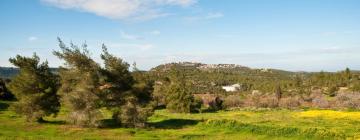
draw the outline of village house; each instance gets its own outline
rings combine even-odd
[[[239,84],[234,84],[232,85],[226,86],[222,86],[222,90],[223,89],[227,92],[232,92],[239,91],[241,89],[241,85]]]

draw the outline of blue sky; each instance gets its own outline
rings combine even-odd
[[[183,61],[190,61],[208,63],[231,63],[243,65],[255,68],[275,68],[296,71],[337,71],[348,67],[352,69],[360,69],[360,0],[238,0],[0,0],[0,66],[12,66],[7,60],[17,54],[30,56],[35,51],[43,60],[47,59],[53,68],[63,64],[51,52],[58,49],[56,37],[60,37],[66,42],[73,42],[77,44],[87,43],[96,61],[101,62],[99,58],[102,42],[107,45],[110,52],[124,59],[130,63],[136,62],[138,67],[146,70],[163,63]]]

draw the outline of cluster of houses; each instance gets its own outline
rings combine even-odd
[[[203,64],[198,67],[196,68],[201,69],[213,69],[224,68],[228,68],[230,69],[235,68],[244,67],[244,66],[233,64]]]

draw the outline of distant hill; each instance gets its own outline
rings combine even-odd
[[[276,69],[267,69],[265,68],[261,69],[251,68],[244,66],[232,64],[208,64],[189,62],[180,62],[176,63],[172,63],[162,64],[153,68],[148,72],[155,81],[160,81],[168,79],[172,67],[185,73],[187,82],[194,86],[191,90],[197,93],[217,93],[221,92],[221,87],[236,84],[241,85],[241,89],[245,91],[258,90],[265,92],[272,92],[276,87],[280,85],[284,91],[292,91],[299,82],[303,82],[303,85],[308,87],[315,86],[330,86],[334,84],[340,86],[345,84],[338,81],[339,77],[341,79],[341,72],[322,72],[326,75],[321,75],[321,72],[295,72]],[[355,75],[360,75],[359,71],[354,70],[350,71]],[[322,82],[318,77],[322,78]]]
[[[255,89],[259,89],[269,91],[273,89],[275,85],[282,83],[286,83],[292,82],[296,75],[307,75],[307,73],[300,73],[281,70],[273,69],[255,69],[244,66],[232,64],[208,64],[188,62],[181,62],[177,63],[173,63],[163,64],[153,68],[148,72],[155,80],[159,80],[166,79],[168,77],[170,69],[173,68],[180,70],[186,73],[187,78],[188,82],[195,86],[192,90],[198,93],[204,93],[208,92],[213,93],[218,93],[222,91],[221,87],[226,85],[230,85],[238,83],[242,86],[244,90]]]
[[[306,72],[294,72],[282,70],[274,69],[264,69],[266,68],[260,69],[253,69],[245,66],[233,64],[208,64],[189,62],[181,62],[177,63],[169,63],[160,65],[151,69],[150,71],[155,72],[166,72],[172,68],[173,67],[180,69],[186,70],[197,71],[207,72],[214,73],[223,73],[234,74],[250,76],[268,76],[283,77],[290,77],[296,74],[306,74]]]
[[[18,68],[8,67],[0,67],[0,78],[11,78],[16,75],[19,71],[19,70]]]
[[[19,68],[9,67],[0,67],[0,78],[9,79],[10,79],[19,73]],[[58,69],[59,68],[50,68],[52,72],[57,73]]]

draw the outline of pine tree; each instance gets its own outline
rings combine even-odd
[[[138,103],[137,98],[136,98],[131,97],[126,100],[127,101],[125,105],[122,105],[121,109],[121,113],[119,114],[121,121],[122,124],[127,127],[144,127],[146,126],[146,122],[149,116],[151,116],[153,113],[153,107],[151,106],[145,106],[145,107]]]
[[[51,72],[48,66],[48,63],[46,62],[40,64],[40,59],[35,53],[32,57],[25,57],[17,55],[15,58],[10,58],[9,61],[15,66],[20,68],[20,73],[14,78],[12,80],[9,85],[11,92],[15,94],[18,101],[14,106],[15,110],[18,114],[24,115],[28,121],[41,121],[44,116],[48,116],[54,114],[56,115],[59,111],[60,106],[59,99],[58,95],[56,93],[58,88],[58,84],[56,76]]]
[[[113,118],[117,121],[115,122],[121,123],[121,106],[125,104],[126,102],[126,97],[132,95],[131,90],[134,83],[134,80],[131,74],[128,69],[129,69],[129,64],[128,64],[121,59],[114,56],[110,54],[105,46],[104,44],[102,48],[104,52],[100,55],[103,60],[105,65],[105,67],[102,71],[102,82],[101,80],[102,85],[101,88],[103,104],[109,109],[111,109],[113,113]]]
[[[100,108],[100,100],[99,96],[100,90],[100,67],[91,57],[86,44],[83,45],[81,49],[77,46],[71,43],[71,47],[68,47],[58,38],[61,51],[54,51],[54,55],[61,59],[65,61],[65,67],[62,67],[59,72],[61,80],[61,87],[59,93],[62,97],[62,102],[70,111],[69,117],[71,122],[78,125],[85,126],[97,126],[97,121],[101,116],[98,109]]]
[[[105,64],[105,68],[102,70],[103,82],[102,95],[104,103],[107,108],[111,109],[113,113],[113,117],[117,123],[121,123],[129,127],[139,127],[144,125],[148,117],[152,114],[153,110],[150,104],[152,89],[152,84],[144,79],[146,79],[140,71],[135,71],[137,79],[133,77],[129,70],[129,64],[125,62],[120,58],[114,56],[110,54],[105,46],[103,44],[103,52],[101,56]],[[134,69],[138,69],[135,66]]]
[[[171,82],[168,88],[167,89],[167,104],[166,108],[172,112],[185,113],[189,113],[197,111],[199,109],[199,105],[195,101],[194,96],[193,96],[191,91],[186,84],[185,75],[184,73],[173,68],[172,71],[171,78]]]

